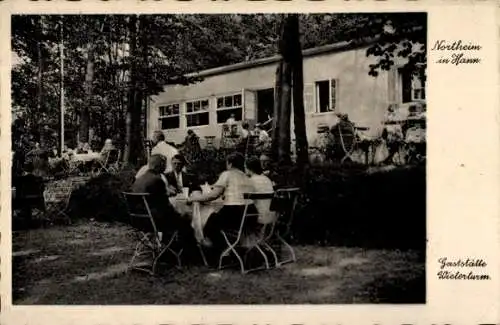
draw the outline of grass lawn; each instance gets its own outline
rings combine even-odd
[[[154,277],[136,272],[124,273],[134,246],[129,228],[120,225],[89,222],[71,226],[13,232],[13,304],[248,304],[289,304],[378,303],[425,303],[425,257],[423,252],[334,247],[318,247],[312,246],[296,247],[298,262],[278,269],[241,275],[237,270],[218,271],[204,267],[186,267],[181,270],[165,268],[160,276]]]

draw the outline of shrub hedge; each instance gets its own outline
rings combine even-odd
[[[391,170],[371,172],[365,167],[356,165],[346,166],[310,166],[302,175],[292,167],[285,170],[275,171],[272,176],[279,186],[301,186],[301,192],[292,229],[293,242],[300,244],[337,245],[348,246],[413,248],[424,249],[426,241],[426,181],[425,166],[399,167]],[[89,181],[85,186],[75,191],[70,204],[70,215],[74,218],[94,218],[101,221],[126,221],[128,217],[120,193],[129,189],[134,180],[135,170],[126,170],[117,175],[102,175]],[[207,160],[201,160],[190,166],[205,182],[214,183],[218,175],[225,167],[223,156],[217,155]]]
[[[113,221],[124,222],[128,220],[127,210],[124,202],[121,193],[129,190],[134,181],[136,171],[134,168],[121,171],[118,175],[108,174],[102,174],[98,177],[92,178],[83,186],[73,191],[69,206],[68,213],[72,219],[88,219],[93,218],[98,221]]]
[[[293,225],[293,234],[297,243],[311,243],[350,246],[414,248],[423,249],[426,243],[426,178],[424,166],[409,167],[371,173],[355,170],[340,172],[334,169],[323,169],[317,168],[311,171],[303,187],[303,193],[297,209],[296,219]]]

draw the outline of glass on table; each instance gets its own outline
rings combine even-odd
[[[188,197],[189,199],[189,188],[187,187],[183,187],[182,189],[182,193],[183,197],[187,199]]]

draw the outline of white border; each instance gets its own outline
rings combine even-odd
[[[500,117],[498,103],[498,29],[496,20],[499,12],[496,1],[441,1],[431,0],[409,1],[340,1],[315,1],[297,0],[289,1],[197,0],[180,2],[175,0],[145,1],[110,0],[106,2],[86,0],[80,2],[5,0],[0,2],[1,72],[0,86],[1,108],[1,167],[2,213],[1,262],[2,324],[262,324],[463,324],[500,323],[500,297],[499,182],[500,134],[498,128]],[[432,52],[428,53],[428,201],[427,304],[411,306],[399,305],[243,306],[140,306],[100,307],[96,306],[34,307],[11,306],[11,286],[10,186],[10,145],[10,13],[132,13],[203,12],[210,13],[233,12],[298,12],[428,11],[428,45],[439,39],[460,39],[474,41],[482,45],[480,65],[465,66],[438,65],[434,63],[438,55]],[[442,256],[483,258],[489,264],[486,270],[493,279],[487,282],[437,281],[435,274],[438,269],[437,258]]]

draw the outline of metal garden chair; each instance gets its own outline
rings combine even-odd
[[[232,264],[223,264],[224,259],[232,255],[237,259],[242,275],[252,271],[271,268],[268,258],[264,250],[268,248],[265,242],[267,233],[264,227],[269,225],[259,225],[259,229],[249,229],[246,225],[247,218],[252,217],[258,218],[260,212],[254,213],[249,212],[249,207],[253,205],[256,200],[268,200],[273,198],[274,193],[247,193],[245,195],[246,203],[240,225],[238,230],[234,231],[228,231],[220,230],[225,240],[227,247],[221,254],[219,260],[219,270]],[[246,269],[245,264],[249,255],[253,251],[257,251],[262,257],[264,261],[263,265],[254,268]],[[245,234],[251,233],[257,235],[250,240]]]
[[[278,215],[274,231],[270,233],[269,237],[264,240],[268,244],[267,248],[274,251],[276,266],[279,267],[285,264],[297,261],[296,260],[296,256],[293,248],[287,241],[290,236],[291,225],[292,225],[299,192],[299,188],[285,188],[276,190],[276,192],[271,209],[276,210]],[[270,248],[273,241],[278,241],[279,243],[284,245],[289,254],[289,256],[283,258],[280,254],[276,253],[274,249]]]
[[[121,169],[120,164],[121,150],[118,150],[114,149],[116,150],[111,150],[107,152],[103,160],[98,160],[100,166],[99,167],[96,173],[96,176],[99,176],[102,172],[113,173],[118,173]]]
[[[71,195],[73,191],[73,181],[69,180],[62,181],[57,181],[52,183],[46,187],[44,194],[44,198],[46,205],[47,210],[47,214],[55,217],[64,216],[69,222],[70,218],[66,212],[68,208]]]
[[[178,237],[178,232],[175,230],[168,234],[159,232],[156,223],[154,219],[147,199],[149,195],[148,193],[129,193],[125,192],[123,193],[127,206],[131,225],[136,231],[135,233],[137,241],[134,253],[129,264],[129,269],[144,271],[152,275],[156,275],[157,264],[161,257],[167,252],[171,253],[175,257],[178,267],[182,266],[180,257],[182,253],[182,249],[176,251],[171,247]],[[150,268],[146,268],[139,265],[134,265],[135,261],[138,257],[148,255],[152,257],[152,263]],[[162,236],[169,236],[168,241],[162,241]]]

